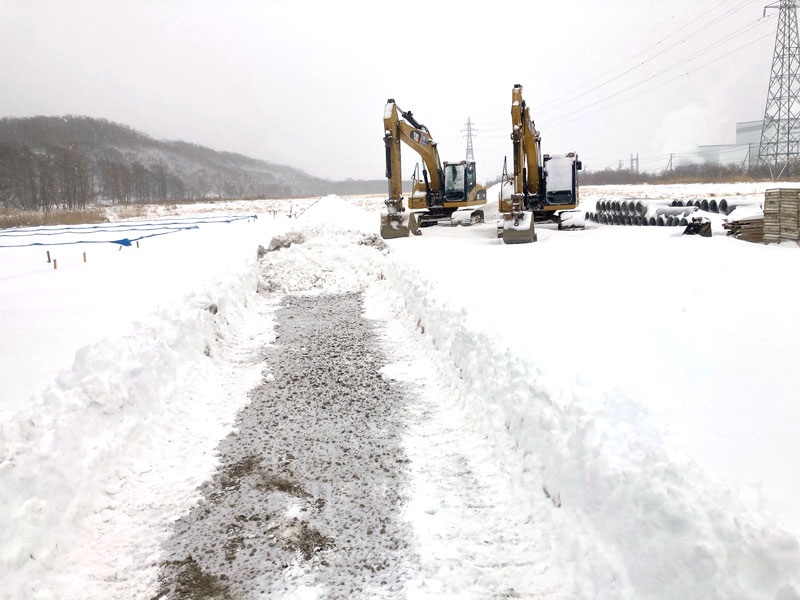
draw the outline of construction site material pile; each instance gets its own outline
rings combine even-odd
[[[694,206],[682,206],[666,200],[640,199],[629,199],[631,200],[611,201],[601,200],[596,204],[597,212],[587,212],[586,216],[587,220],[610,225],[649,226],[687,226],[691,215],[699,209]]]
[[[596,203],[596,212],[586,212],[586,219],[593,222],[610,225],[643,226],[687,226],[698,212],[729,215],[738,208],[743,207],[760,208],[761,204],[750,200],[718,200],[712,199],[682,200],[652,199],[601,200]]]
[[[792,241],[800,243],[800,192],[796,189],[771,189],[766,191],[765,196],[763,227],[763,243],[781,243],[787,241]]]
[[[758,215],[747,218],[729,220],[722,225],[729,235],[741,240],[756,243],[764,243],[764,215]]]

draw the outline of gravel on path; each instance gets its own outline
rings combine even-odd
[[[264,384],[252,393],[252,401],[239,415],[235,430],[219,445],[220,465],[214,477],[201,488],[203,498],[190,513],[176,522],[173,536],[167,541],[159,575],[160,587],[155,599],[241,599],[262,597],[387,598],[404,596],[405,583],[418,570],[411,546],[409,526],[400,519],[407,459],[401,446],[406,420],[408,400],[401,385],[390,383],[378,372],[387,362],[372,323],[363,318],[363,296],[352,294],[320,296],[287,296],[277,315],[277,343],[270,351]]]

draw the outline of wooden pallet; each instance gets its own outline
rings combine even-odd
[[[773,189],[765,191],[764,220],[764,243],[780,243],[786,241],[792,241],[800,243],[800,189],[785,189]]]
[[[723,227],[727,230],[729,236],[746,241],[756,243],[764,243],[764,217],[758,216],[745,219],[741,219],[724,223]]]

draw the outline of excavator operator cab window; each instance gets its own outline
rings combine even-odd
[[[468,193],[475,187],[476,183],[476,176],[475,163],[469,162],[466,166],[466,187],[465,191]]]
[[[445,173],[445,195],[450,196],[463,195],[465,188],[465,177],[466,165],[462,164],[452,164],[446,166]]]

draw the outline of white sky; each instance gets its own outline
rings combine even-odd
[[[693,152],[697,144],[734,143],[736,121],[760,119],[764,111],[777,16],[757,24],[765,0],[608,0],[455,2],[406,0],[392,3],[375,1],[173,0],[0,0],[0,116],[79,114],[119,121],[160,139],[180,139],[293,166],[323,178],[383,178],[382,112],[389,96],[429,127],[444,160],[462,160],[466,146],[460,130],[470,116],[479,131],[474,141],[479,178],[500,174],[504,155],[510,153],[509,129],[511,86],[520,82],[542,135],[544,153],[577,151],[587,166],[598,167],[640,153],[643,169],[664,168],[668,153]],[[403,150],[405,177],[419,159],[410,149]],[[658,53],[656,58],[596,89],[591,89]],[[762,39],[741,50],[733,51],[764,35]],[[730,36],[750,23],[754,28]],[[694,55],[693,61],[669,68]]]

